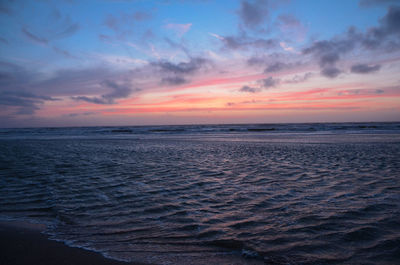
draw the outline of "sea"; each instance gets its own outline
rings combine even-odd
[[[0,129],[0,220],[16,220],[46,224],[47,228],[44,232],[50,239],[59,241],[71,246],[98,252],[110,259],[157,264],[400,264],[400,122],[380,123],[334,123],[146,126]]]

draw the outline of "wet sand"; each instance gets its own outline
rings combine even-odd
[[[105,258],[101,254],[77,248],[69,247],[63,243],[50,240],[41,232],[45,227],[41,225],[17,222],[0,222],[0,265],[52,265],[56,264],[63,265],[140,265],[140,263],[133,263],[121,262]]]

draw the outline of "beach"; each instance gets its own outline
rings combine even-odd
[[[92,264],[103,265],[146,265],[143,263],[127,263],[105,258],[101,254],[77,248],[69,247],[63,243],[49,240],[46,235],[41,233],[45,228],[43,225],[20,222],[0,222],[0,246],[1,250],[0,259],[0,264],[9,265],[26,265],[30,264],[43,265],[52,265],[56,264],[65,265],[88,265]]]

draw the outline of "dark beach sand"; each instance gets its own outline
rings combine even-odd
[[[64,265],[140,265],[140,263],[131,263],[121,262],[105,258],[101,254],[77,248],[68,247],[65,244],[47,239],[47,236],[41,233],[45,226],[33,224],[17,222],[0,222],[0,265],[53,265],[57,264]]]

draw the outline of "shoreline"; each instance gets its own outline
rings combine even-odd
[[[65,265],[89,265],[93,264],[100,265],[150,265],[148,264],[133,262],[126,262],[114,260],[105,257],[99,253],[75,247],[71,247],[59,242],[48,239],[46,235],[41,232],[45,229],[45,225],[39,224],[34,224],[26,222],[16,222],[0,221],[0,247],[1,251],[0,258],[0,264],[15,265],[29,265],[33,264],[40,265],[52,265],[56,264]]]

